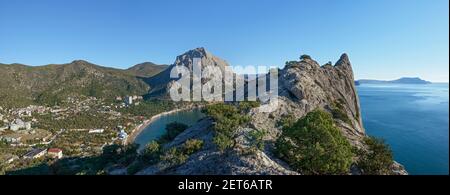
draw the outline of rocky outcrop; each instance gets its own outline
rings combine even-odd
[[[290,62],[279,72],[278,97],[263,103],[263,106],[274,106],[274,111],[269,113],[259,112],[257,108],[253,109],[248,113],[251,117],[251,122],[247,126],[237,128],[235,139],[235,147],[230,151],[226,153],[219,152],[213,142],[214,132],[211,128],[214,121],[204,119],[181,134],[172,142],[164,147],[179,147],[188,139],[200,139],[204,141],[203,148],[189,157],[187,161],[179,166],[171,167],[160,163],[142,170],[137,174],[224,174],[228,175],[245,174],[299,174],[291,169],[283,162],[272,154],[274,143],[281,133],[279,123],[283,118],[290,117],[298,119],[315,109],[323,109],[332,113],[337,109],[341,117],[334,117],[337,126],[354,147],[365,149],[363,139],[366,135],[362,124],[359,99],[355,88],[352,67],[347,54],[343,54],[334,65],[329,64],[321,66],[315,61],[309,58],[300,61]],[[199,56],[209,63],[223,64],[224,61],[219,61],[203,50],[195,50],[178,57],[175,64],[189,65],[193,56]],[[248,136],[251,130],[264,130],[268,133],[264,136],[265,149],[248,152],[250,146]],[[395,163],[392,168],[396,174],[407,174],[401,165]],[[358,174],[357,168],[353,167],[348,174]]]
[[[348,116],[346,121],[340,119],[336,119],[337,123],[342,131],[351,141],[353,145],[361,146],[360,140],[365,136],[361,118],[359,101],[354,84],[352,68],[347,54],[343,54],[334,66],[328,65],[321,66],[315,61],[311,59],[306,59],[301,61],[289,63],[286,67],[279,72],[279,93],[277,109],[273,112],[269,113],[260,113],[256,112],[252,114],[253,118],[252,123],[256,129],[267,129],[271,131],[271,135],[276,136],[279,134],[279,129],[276,125],[278,120],[286,116],[291,116],[297,119],[302,117],[312,110],[319,108],[330,110],[340,103],[342,111]]]
[[[220,58],[215,56],[202,47],[200,47],[186,52],[176,58],[175,62],[163,71],[153,77],[146,79],[146,81],[152,88],[147,96],[152,98],[167,99],[169,90],[172,86],[174,81],[178,80],[178,78],[171,78],[170,75],[172,69],[178,66],[185,67],[192,72],[194,64],[194,59],[196,58],[200,59],[202,69],[208,66],[212,66],[217,67],[221,70],[222,74],[226,71],[226,67],[229,67],[229,64],[224,60]],[[208,82],[206,80],[202,80],[202,83]]]
[[[293,171],[290,171],[284,163],[272,157],[268,154],[262,151],[257,151],[251,154],[244,154],[243,147],[247,147],[245,141],[244,134],[252,129],[247,128],[243,128],[239,130],[243,136],[240,137],[237,147],[232,151],[225,154],[218,151],[213,141],[214,132],[211,129],[213,120],[208,119],[203,119],[179,135],[170,143],[164,146],[165,148],[177,147],[181,146],[187,139],[199,139],[205,141],[202,150],[190,156],[188,160],[180,166],[174,167],[169,167],[163,161],[155,165],[142,170],[136,174],[140,175],[159,174],[193,175],[207,175],[211,174],[218,175],[274,175],[299,174]]]

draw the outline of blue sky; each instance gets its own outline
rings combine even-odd
[[[403,76],[419,76],[428,80],[448,82],[449,56],[449,0],[298,0],[288,1],[266,0],[163,0],[159,1],[141,0],[42,0],[38,1],[20,0],[0,0],[0,63],[18,63],[33,65],[70,62],[75,59],[83,59],[98,64],[120,68],[126,68],[132,65],[146,61],[169,64],[174,62],[176,56],[190,49],[202,46],[233,65],[274,65],[283,66],[285,61],[297,59],[301,53],[307,53],[322,64],[331,61],[335,62],[343,52],[348,53],[352,62],[356,78],[394,79]]]

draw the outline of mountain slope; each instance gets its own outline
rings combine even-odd
[[[126,72],[131,73],[129,74],[134,75],[140,77],[151,77],[161,72],[167,68],[169,66],[167,65],[159,65],[149,62],[143,62],[145,63],[141,63],[127,69],[126,68]]]
[[[32,103],[51,104],[59,103],[71,96],[91,96],[101,98],[112,98],[119,95],[136,94],[141,95],[147,93],[150,87],[140,79],[126,71],[118,69],[103,67],[82,60],[78,60],[67,64],[38,66],[29,66],[17,64],[6,65],[0,64],[0,98],[0,103],[6,106],[12,106]]]

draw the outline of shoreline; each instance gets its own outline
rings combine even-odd
[[[134,128],[126,139],[124,143],[126,143],[123,145],[127,145],[133,143],[138,135],[145,129],[150,125],[156,120],[163,116],[169,115],[172,114],[179,112],[188,110],[193,109],[198,109],[204,106],[200,105],[194,105],[192,106],[187,106],[189,107],[175,109],[168,111],[160,113],[151,117],[149,118],[151,119],[144,120],[144,122]]]

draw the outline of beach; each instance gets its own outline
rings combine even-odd
[[[135,127],[127,138],[125,142],[125,144],[129,144],[134,142],[137,136],[146,128],[156,120],[164,116],[172,114],[179,112],[188,110],[193,109],[198,109],[203,107],[203,105],[191,105],[193,106],[188,106],[184,108],[180,108],[164,112],[158,114],[153,116],[149,119],[146,120],[141,124]]]

